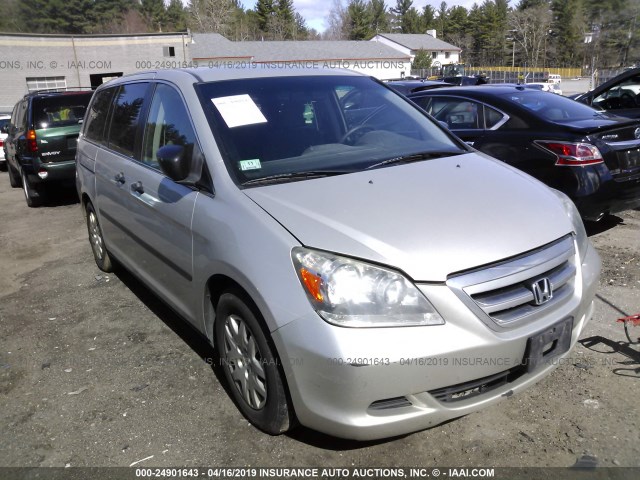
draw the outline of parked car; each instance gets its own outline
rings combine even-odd
[[[0,114],[0,170],[5,171],[7,167],[6,166],[6,159],[4,143],[6,138],[7,138],[6,127],[8,124],[11,116],[7,114]]]
[[[408,95],[411,99],[440,121],[446,122],[452,132],[477,149],[524,171],[568,195],[576,204],[584,219],[597,221],[607,214],[640,206],[640,122],[607,114],[560,96],[521,87],[480,86],[473,88],[446,88]]]
[[[538,90],[557,94],[562,95],[562,91],[559,83],[530,82],[532,83],[528,83],[521,85],[527,88],[539,89]]]
[[[22,186],[27,205],[31,207],[36,207],[42,204],[49,189],[53,189],[61,184],[74,185],[75,171],[75,156],[78,136],[85,112],[92,95],[92,91],[67,91],[65,92],[35,92],[27,94],[15,105],[7,131],[6,148],[9,179],[12,187]]]
[[[549,83],[556,84],[560,84],[562,80],[560,74],[549,74],[547,78],[547,82]]]
[[[395,90],[405,95],[416,92],[426,90],[454,85],[443,81],[435,81],[419,79],[417,80],[391,80],[383,82]]]
[[[114,261],[132,272],[213,344],[235,404],[251,423],[269,434],[278,434],[298,423],[332,435],[355,439],[375,439],[420,430],[493,404],[530,386],[547,375],[575,343],[592,314],[601,261],[589,241],[576,208],[565,195],[508,166],[472,150],[407,99],[367,76],[344,70],[193,69],[146,72],[111,81],[98,88],[89,107],[77,151],[78,190],[86,215],[89,239],[98,268],[110,272]]]
[[[577,96],[575,100],[600,110],[605,110],[620,116],[635,118],[640,118],[640,68],[635,68],[626,71],[588,92]]]

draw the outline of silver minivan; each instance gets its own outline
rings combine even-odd
[[[314,69],[271,69],[257,65],[246,69],[200,69],[147,72],[119,78],[98,88],[87,111],[77,153],[78,188],[86,216],[90,242],[98,268],[109,272],[117,263],[133,273],[213,344],[238,409],[258,428],[272,435],[300,424],[336,436],[363,440],[393,436],[424,429],[488,406],[530,387],[548,374],[571,350],[591,316],[601,262],[570,199],[527,175],[468,147],[409,101],[372,78],[349,71]]]

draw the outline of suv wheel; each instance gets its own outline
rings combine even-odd
[[[256,311],[240,292],[231,291],[222,294],[217,307],[215,326],[215,341],[221,365],[234,401],[246,418],[258,428],[272,435],[276,435],[286,432],[292,423],[293,417],[286,393],[279,362],[259,320],[259,315]]]
[[[106,248],[98,218],[94,208],[91,202],[88,202],[86,206],[86,219],[89,238],[95,262],[100,270],[108,273],[113,271],[113,266],[111,258]]]
[[[42,196],[40,192],[39,192],[28,178],[28,175],[21,169],[21,176],[22,186],[27,205],[32,208],[40,206],[42,203]]]
[[[12,168],[11,164],[7,162],[7,164],[9,180],[11,187],[16,188],[20,187],[21,185],[21,181],[19,172]]]

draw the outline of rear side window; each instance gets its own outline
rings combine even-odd
[[[84,118],[87,106],[92,96],[92,92],[82,93],[84,94],[65,95],[36,98],[33,99],[32,110],[33,125],[36,130],[42,129],[62,127],[81,124]]]
[[[187,159],[192,155],[195,142],[195,134],[192,128],[187,110],[182,99],[176,90],[164,84],[159,84],[155,91],[151,105],[145,130],[143,154],[142,162],[154,168],[160,170],[157,158],[157,151],[162,147],[168,145],[179,145],[184,147]]]
[[[118,152],[130,157],[134,156],[136,133],[141,112],[148,86],[147,82],[122,85],[115,95],[114,107],[110,129],[109,140],[109,147]]]
[[[85,122],[84,133],[85,137],[95,142],[102,143],[104,138],[105,128],[107,122],[109,109],[115,88],[111,88],[102,90],[96,93],[90,106],[88,114],[86,115]]]
[[[478,129],[483,127],[482,122],[482,105],[467,99],[455,97],[433,97],[429,111],[437,120],[446,122],[449,128],[453,130],[466,129]]]

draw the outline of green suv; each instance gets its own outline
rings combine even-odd
[[[5,141],[6,158],[10,182],[12,187],[22,186],[27,204],[31,207],[37,207],[43,203],[46,193],[51,191],[54,184],[58,186],[64,184],[74,185],[75,175],[75,156],[79,132],[81,128],[86,108],[92,96],[93,91],[67,91],[65,92],[35,92],[25,95],[14,107],[9,124],[2,129],[9,135]]]

